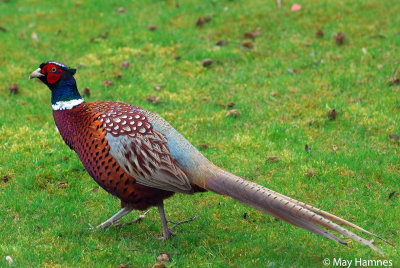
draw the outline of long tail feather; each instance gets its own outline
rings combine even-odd
[[[368,231],[354,224],[334,215],[327,212],[314,207],[310,205],[306,204],[302,202],[273,191],[268,189],[271,192],[283,198],[309,210],[317,214],[322,216],[327,219],[329,219],[336,222],[356,229],[366,233],[379,239],[392,246],[394,246],[392,243],[375,234]]]
[[[380,254],[385,255],[377,248],[369,241],[338,225],[338,223],[351,227],[369,234],[382,240],[391,245],[392,244],[376,235],[354,224],[329,213],[313,207],[309,205],[278,193],[252,182],[246,180],[238,176],[221,169],[217,168],[213,174],[205,180],[205,189],[221,194],[230,196],[237,200],[250,205],[261,211],[265,212],[294,225],[346,245],[348,244],[342,240],[321,227],[325,228],[343,235],[363,244],[369,247]]]

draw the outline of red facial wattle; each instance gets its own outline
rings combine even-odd
[[[52,64],[48,64],[43,67],[42,72],[43,74],[47,74],[47,81],[49,84],[53,84],[57,82],[60,78],[63,71],[63,70],[58,67],[57,65]]]

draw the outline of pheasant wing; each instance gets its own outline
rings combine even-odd
[[[107,109],[97,118],[102,122],[104,127],[107,132],[106,137],[110,146],[110,152],[120,165],[128,173],[135,178],[138,183],[143,185],[168,191],[188,193],[193,190],[186,175],[174,162],[170,155],[170,151],[167,145],[168,140],[165,135],[153,128],[152,124],[148,121],[146,116],[133,106],[125,104],[120,104],[116,107]]]

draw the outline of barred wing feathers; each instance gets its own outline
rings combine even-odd
[[[133,106],[121,103],[114,103],[115,107],[107,107],[98,117],[107,132],[106,137],[110,146],[110,152],[124,170],[129,174],[136,179],[137,183],[147,186],[173,192],[177,192],[188,193],[192,192],[192,188],[186,175],[174,162],[170,154],[170,151],[167,145],[168,140],[165,135],[153,128],[146,116]]]

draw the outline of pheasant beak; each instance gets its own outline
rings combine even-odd
[[[36,78],[38,78],[43,76],[45,75],[41,73],[41,68],[38,68],[38,69],[31,73],[29,77],[29,79]]]

